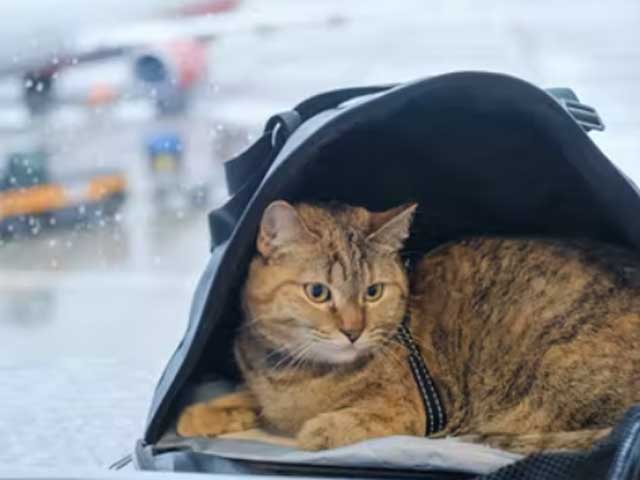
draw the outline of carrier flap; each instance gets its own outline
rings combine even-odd
[[[247,149],[224,163],[224,169],[228,192],[231,197],[227,203],[209,214],[209,224],[212,249],[228,239],[234,228],[241,212],[249,201],[252,195],[285,142],[302,123],[321,112],[339,107],[343,103],[356,99],[360,101],[369,96],[387,91],[398,85],[376,86],[338,89],[313,96],[297,105],[294,109],[273,115],[267,122],[262,136]],[[580,102],[576,94],[570,88],[549,88],[545,90],[558,102],[584,131],[603,131],[605,126],[596,109]]]

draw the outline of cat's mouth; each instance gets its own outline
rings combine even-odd
[[[363,344],[353,343],[340,343],[329,341],[319,342],[312,348],[312,355],[316,360],[328,363],[339,364],[351,363],[366,355],[371,351],[370,347]]]

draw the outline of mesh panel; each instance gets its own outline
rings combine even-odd
[[[571,480],[576,479],[595,480],[599,479],[614,480],[629,480],[640,479],[640,449],[637,445],[640,441],[640,407],[634,407],[628,411],[623,420],[613,431],[608,438],[588,452],[539,454],[530,456],[520,461],[502,468],[490,474],[478,478],[484,480],[529,480],[538,479]]]
[[[488,480],[514,480],[555,479],[562,480],[577,479],[576,472],[583,469],[584,464],[588,459],[588,455],[582,454],[544,454],[529,457],[514,464],[506,466],[491,474],[479,477]]]

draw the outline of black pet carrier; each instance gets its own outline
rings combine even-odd
[[[239,290],[254,249],[256,232],[264,208],[273,200],[334,200],[380,210],[413,200],[422,205],[407,250],[425,251],[444,242],[470,234],[541,235],[571,237],[587,237],[640,249],[640,198],[634,185],[605,157],[585,132],[604,128],[595,110],[581,103],[570,89],[540,89],[524,81],[498,74],[463,71],[400,85],[346,89],[319,94],[268,120],[264,134],[249,149],[225,164],[230,201],[210,215],[212,254],[195,293],[188,328],[157,386],[143,439],[137,444],[133,458],[138,469],[222,473],[310,475],[316,476],[461,479],[596,478],[623,479],[640,478],[640,410],[631,410],[607,440],[590,452],[541,454],[525,458],[498,450],[448,439],[387,437],[324,452],[306,452],[257,441],[237,439],[183,439],[175,434],[176,417],[183,407],[199,398],[209,398],[232,389],[239,380],[230,346],[239,321]]]

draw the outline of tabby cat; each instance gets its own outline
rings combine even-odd
[[[410,319],[410,328],[442,400],[449,423],[436,437],[455,436],[516,452],[586,448],[605,435],[628,407],[640,400],[640,275],[636,274],[640,259],[616,247],[571,240],[496,238],[471,238],[446,244],[428,253],[415,267],[410,277],[400,256],[416,208],[414,204],[376,213],[358,207],[297,204],[275,201],[264,212],[257,241],[257,255],[253,258],[243,294],[244,322],[235,341],[235,355],[248,389],[188,407],[179,418],[178,431],[182,436],[213,436],[260,426],[295,437],[299,447],[311,450],[334,448],[374,437],[402,434],[423,436],[427,421],[423,401],[407,360],[407,351],[395,335],[407,312]]]

